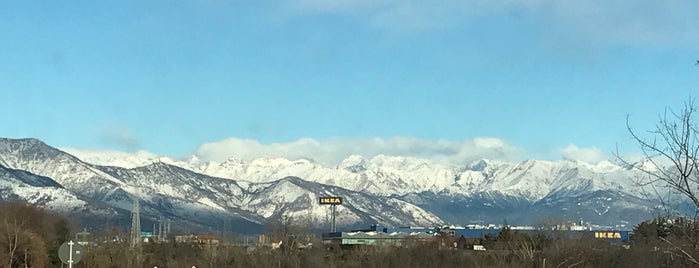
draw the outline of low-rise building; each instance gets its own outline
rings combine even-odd
[[[346,232],[324,233],[322,239],[325,244],[334,244],[343,246],[360,245],[387,246],[406,246],[414,242],[423,242],[434,237],[433,234],[430,234],[422,232],[416,232],[408,233],[398,232],[388,233],[372,231],[366,232],[358,231],[360,232]]]
[[[177,243],[192,243],[199,244],[218,245],[220,242],[220,238],[219,240],[218,236],[212,235],[196,235],[190,234],[192,235],[178,235],[174,236],[176,244]]]

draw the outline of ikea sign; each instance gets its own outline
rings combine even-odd
[[[319,199],[319,203],[321,204],[336,205],[342,204],[342,198],[338,197],[320,197]]]
[[[621,239],[622,237],[620,232],[595,232],[594,234],[595,238],[608,239]]]

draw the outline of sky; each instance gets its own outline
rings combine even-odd
[[[0,137],[37,138],[53,146],[79,151],[185,157],[194,155],[204,160],[267,157],[308,158],[333,164],[353,153],[369,157],[380,154],[469,160],[481,157],[508,160],[534,158],[555,160],[567,158],[595,163],[610,157],[615,149],[631,154],[638,150],[626,128],[627,115],[631,126],[638,131],[651,130],[666,107],[677,109],[699,89],[699,30],[699,1],[537,0],[483,1],[325,0],[238,1],[203,0],[135,1],[9,1],[0,2]]]

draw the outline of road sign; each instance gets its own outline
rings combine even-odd
[[[153,237],[153,232],[142,231],[141,233],[141,237],[143,237],[148,238]]]
[[[82,258],[85,253],[85,248],[79,244],[75,243],[71,240],[72,241],[65,242],[60,246],[58,252],[59,258],[64,264],[68,264],[71,268],[73,264],[77,264]]]

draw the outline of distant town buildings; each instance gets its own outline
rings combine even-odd
[[[220,244],[220,240],[218,236],[212,235],[196,235],[190,234],[192,235],[178,235],[174,236],[175,242],[178,243],[190,243],[199,244],[212,245],[216,245]]]
[[[612,242],[625,242],[629,240],[630,231],[624,230],[605,229],[582,225],[581,223],[572,223],[568,224],[557,224],[549,226],[536,227],[532,226],[516,226],[488,224],[484,225],[472,224],[464,226],[418,227],[383,227],[379,225],[372,225],[369,229],[324,233],[322,237],[323,243],[344,246],[371,245],[380,246],[405,246],[411,243],[420,242],[433,242],[442,238],[453,238],[448,241],[456,248],[469,248],[475,250],[484,250],[483,245],[478,245],[480,240],[486,237],[496,237],[505,229],[515,232],[532,234],[554,232],[558,235],[575,236],[587,236]],[[447,245],[443,239],[438,242]]]

